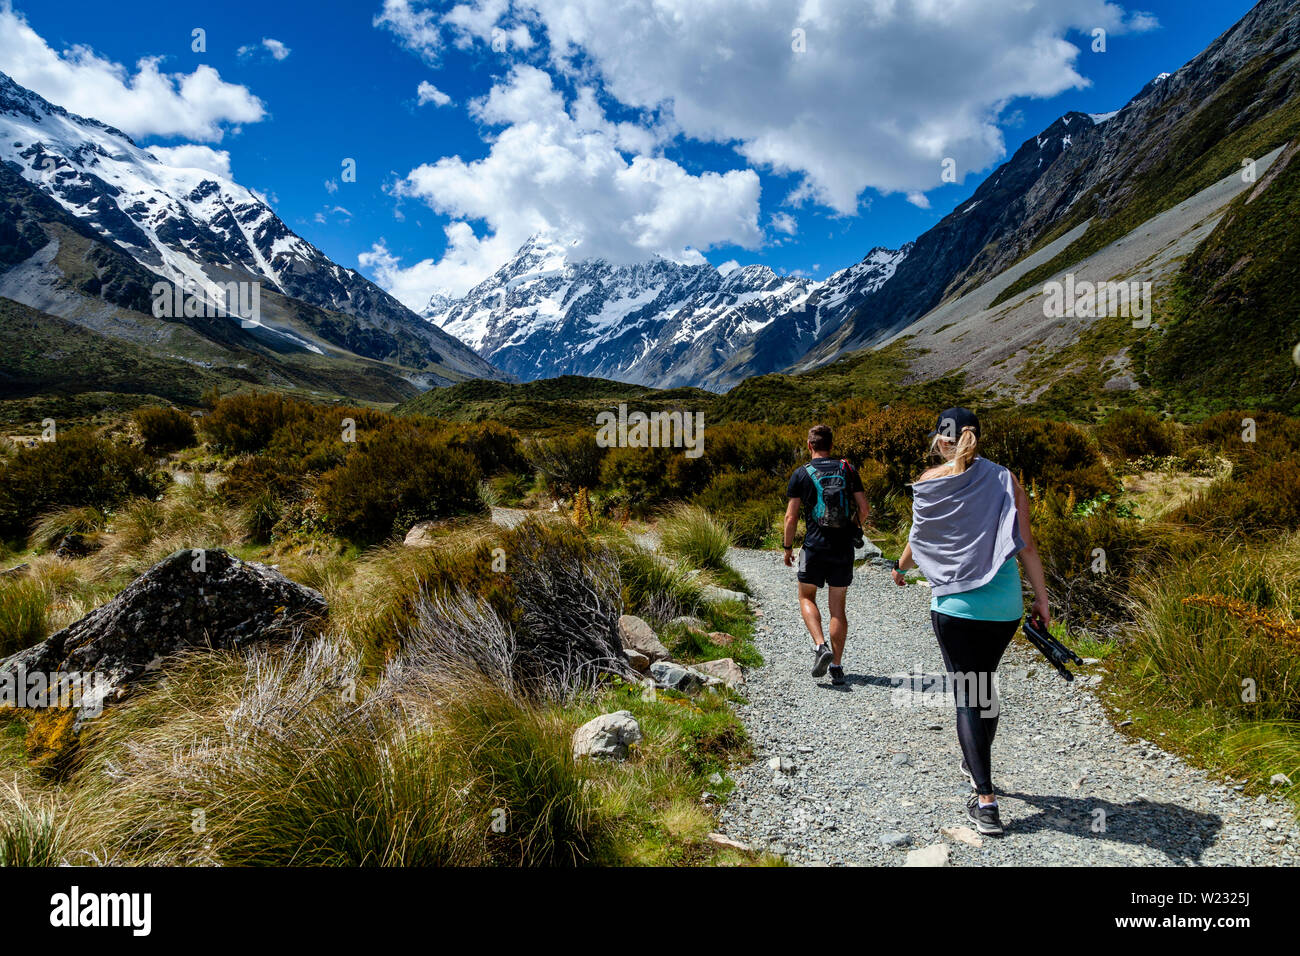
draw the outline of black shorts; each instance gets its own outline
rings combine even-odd
[[[799,551],[797,580],[801,583],[811,584],[819,588],[828,585],[834,587],[846,587],[851,584],[853,576],[853,556],[851,551],[847,556],[837,556],[817,551],[810,551],[806,548]]]

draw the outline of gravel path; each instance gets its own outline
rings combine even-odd
[[[747,674],[747,704],[738,708],[754,742],[755,762],[733,774],[738,786],[721,813],[720,829],[732,838],[783,854],[793,864],[903,865],[909,850],[946,843],[951,865],[1294,865],[1300,861],[1300,833],[1287,803],[1267,797],[1248,798],[1145,741],[1126,737],[1112,727],[1082,676],[1073,685],[1061,680],[1033,649],[1017,640],[1003,660],[1000,681],[1003,713],[994,752],[994,777],[1007,835],[973,846],[940,830],[968,824],[963,801],[970,787],[958,770],[960,757],[948,692],[929,695],[936,707],[908,694],[918,673],[942,679],[943,664],[928,619],[929,590],[916,584],[899,590],[882,567],[860,566],[848,599],[850,631],[845,657],[846,688],[810,677],[811,643],[797,611],[794,570],[784,567],[778,553],[735,550],[731,562],[751,583],[759,616],[757,644],[767,663]],[[1106,680],[1105,664],[1086,668],[1088,682]]]

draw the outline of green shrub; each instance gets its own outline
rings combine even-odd
[[[634,512],[645,514],[665,502],[686,499],[703,489],[709,481],[709,464],[705,458],[687,458],[682,449],[666,448],[640,448],[620,447],[610,449],[602,463],[600,475],[601,484],[624,491]]]
[[[1072,496],[1048,489],[1040,492],[1032,506],[1032,527],[1047,582],[1054,616],[1071,626],[1109,634],[1132,617],[1128,595],[1131,582],[1151,563],[1152,547],[1137,519],[1118,517],[1111,507],[1099,508],[1087,515],[1078,515]]]
[[[1104,424],[1097,427],[1094,434],[1101,448],[1108,453],[1130,459],[1146,456],[1166,457],[1175,454],[1179,445],[1179,437],[1176,425],[1144,409],[1138,408],[1126,408],[1112,413]]]
[[[540,475],[546,490],[558,497],[570,497],[581,488],[594,488],[600,483],[601,465],[607,450],[598,444],[594,432],[582,430],[570,434],[533,440],[524,447],[523,451],[527,459]]]
[[[666,552],[689,562],[696,568],[714,570],[728,570],[727,555],[732,543],[732,535],[727,526],[718,521],[705,509],[697,505],[682,505],[675,506],[658,524],[662,547]]]
[[[1071,424],[1027,417],[995,415],[983,424],[979,451],[983,456],[1010,469],[1027,486],[1034,484],[1065,492],[1072,491],[1080,501],[1119,492],[1117,481],[1102,460],[1098,449],[1082,430]]]
[[[202,420],[202,429],[209,442],[219,451],[236,454],[264,450],[270,443],[274,435],[290,418],[303,413],[306,407],[276,393],[241,393],[221,399]]]
[[[417,521],[483,511],[478,492],[480,472],[475,458],[401,419],[394,419],[364,440],[358,442],[343,464],[323,475],[318,486],[318,496],[327,521],[337,533],[361,544],[375,543],[404,532]]]
[[[56,440],[18,449],[14,455],[0,464],[0,537],[26,536],[35,518],[65,506],[91,506],[106,510],[131,496],[157,496],[166,480],[156,473],[153,460],[141,449],[101,437],[89,429],[71,428],[59,433]]]
[[[1215,482],[1207,489],[1171,513],[1171,520],[1180,521],[1206,532],[1224,536],[1236,533],[1250,535],[1300,529],[1300,461],[1283,460],[1267,464],[1242,476],[1235,474]]]
[[[904,406],[879,409],[858,420],[836,429],[834,455],[845,457],[859,469],[879,479],[882,485],[875,491],[882,497],[889,490],[898,490],[916,479],[926,466],[930,441],[927,436],[934,426],[934,415],[929,412]],[[871,467],[874,461],[884,472]]]
[[[172,407],[144,406],[132,412],[132,418],[142,437],[146,451],[155,455],[179,450],[193,446],[197,439],[195,424],[192,418],[183,412]]]
[[[1195,443],[1207,446],[1232,461],[1234,477],[1243,477],[1270,464],[1300,456],[1300,420],[1274,412],[1227,411],[1206,419],[1189,429],[1189,438]]]

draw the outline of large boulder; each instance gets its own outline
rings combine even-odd
[[[627,757],[629,746],[641,740],[642,734],[638,723],[631,712],[624,710],[599,716],[578,728],[572,736],[572,746],[575,759],[586,757],[597,759],[614,759],[621,760]]]
[[[239,560],[222,550],[179,550],[145,572],[115,598],[39,644],[0,662],[0,677],[12,672],[93,675],[99,701],[121,696],[132,682],[158,667],[165,657],[190,648],[238,648],[253,642],[289,635],[296,627],[317,627],[327,613],[327,604],[321,593],[292,581],[269,566]]]
[[[619,636],[624,650],[634,650],[647,657],[652,663],[668,658],[671,654],[662,643],[649,624],[642,619],[633,615],[621,615],[618,621]]]

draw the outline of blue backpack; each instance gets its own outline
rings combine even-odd
[[[811,520],[825,528],[843,528],[853,526],[852,509],[848,491],[848,477],[850,466],[847,460],[840,460],[835,471],[823,471],[810,463],[804,467],[816,490],[816,499],[812,507]]]

